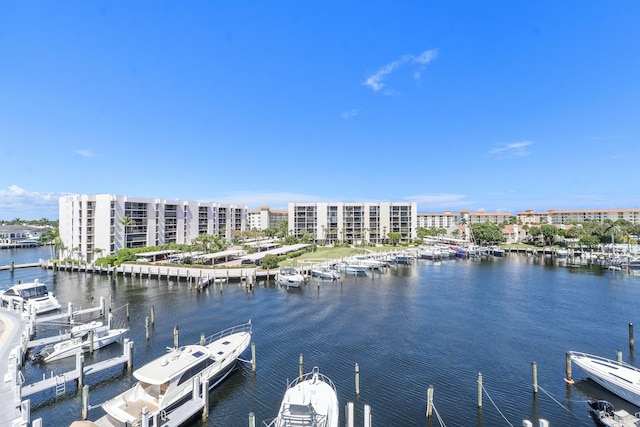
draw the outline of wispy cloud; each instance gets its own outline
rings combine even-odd
[[[360,113],[360,111],[356,109],[352,109],[352,110],[342,113],[342,117],[347,120],[353,117],[354,117]]]
[[[409,55],[405,55],[398,59],[390,63],[385,65],[375,73],[365,79],[362,84],[369,87],[375,91],[378,91],[385,87],[384,80],[392,73],[407,63],[417,64],[419,68],[413,72],[414,79],[419,80],[424,67],[430,62],[437,57],[438,49],[433,49],[422,52],[419,56]]]
[[[433,212],[443,210],[451,210],[455,209],[468,208],[473,202],[466,199],[467,196],[462,194],[448,194],[445,193],[441,194],[413,195],[404,198],[405,201],[417,203],[419,212]]]
[[[531,153],[526,148],[535,143],[532,141],[522,141],[520,142],[507,143],[501,146],[493,149],[488,152],[488,156],[507,157],[523,157],[528,155]]]
[[[94,157],[94,153],[88,150],[75,150],[75,153],[83,157]]]
[[[48,193],[33,191],[29,191],[16,185],[12,185],[5,189],[0,189],[0,219],[9,220],[16,218],[29,219],[39,219],[45,217],[52,219],[58,218],[58,199],[61,194]]]

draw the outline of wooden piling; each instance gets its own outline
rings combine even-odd
[[[205,420],[208,418],[209,412],[209,380],[205,378],[202,384],[202,397],[204,401],[204,406],[202,414],[202,419]]]
[[[304,373],[303,368],[303,354],[301,353],[299,357],[299,377],[301,381]]]
[[[153,326],[155,323],[155,309],[153,305],[151,307],[151,325]]]
[[[251,351],[252,357],[251,362],[252,360],[252,372],[256,372],[256,357],[255,344],[256,343],[252,342],[251,347]]]
[[[629,323],[628,327],[629,329],[629,347],[633,349],[634,345],[634,336],[633,327],[633,323]]]
[[[203,346],[205,345],[205,334],[206,333],[202,332],[200,338],[200,345]]]
[[[248,423],[249,427],[255,427],[255,416],[254,412],[250,412],[249,415]]]
[[[145,319],[145,331],[146,339],[148,342],[149,338],[149,318],[148,315]]]
[[[126,316],[127,320],[130,320],[130,314],[129,303],[127,303],[126,306]]]
[[[346,423],[347,427],[354,427],[354,418],[355,420],[354,411],[354,403],[352,402],[348,402],[346,407],[345,412]]]
[[[617,352],[617,360],[619,364],[622,364],[623,362],[622,355],[622,351],[618,349]]]
[[[566,369],[565,382],[570,383],[568,384],[573,384],[574,382],[572,378],[572,370],[571,357],[570,352],[566,352]]]
[[[84,381],[84,357],[82,353],[77,353],[76,356],[76,368],[78,371],[77,387],[81,389],[82,387],[83,389]]]
[[[89,406],[89,386],[86,385],[82,387],[82,420],[87,420],[88,416]]]
[[[428,389],[427,396],[427,407],[426,414],[428,420],[432,415],[433,405],[433,401],[434,389],[432,385],[430,385]]]
[[[537,364],[534,360],[534,362],[532,362],[532,366],[533,386],[533,393],[536,394],[538,393],[538,389],[537,370]]]
[[[93,354],[94,348],[94,331],[92,328],[89,332],[89,350],[90,354]]]
[[[365,403],[364,408],[364,427],[372,427],[371,406]]]
[[[359,366],[357,362],[355,365],[355,392],[356,396],[359,396],[360,392],[359,381]]]
[[[133,341],[129,341],[128,339],[125,339],[125,342],[124,342],[127,354],[127,362],[126,366],[128,371],[131,371],[133,367]]]
[[[174,348],[178,348],[178,326],[177,324],[174,328]]]
[[[482,383],[482,375],[480,372],[478,375],[477,383],[478,381],[477,399],[478,403],[477,404],[478,408],[482,408],[482,392],[483,388]]]

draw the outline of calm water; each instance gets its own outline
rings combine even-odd
[[[607,398],[617,406],[637,411],[586,379],[570,387],[563,382],[566,350],[577,350],[614,358],[620,348],[626,361],[636,364],[628,346],[628,323],[637,324],[640,278],[595,267],[574,269],[554,265],[552,261],[520,255],[485,261],[451,261],[439,263],[423,260],[364,278],[346,278],[341,282],[311,282],[302,289],[289,292],[272,284],[261,283],[251,292],[236,284],[218,286],[199,294],[184,283],[142,279],[118,279],[74,273],[60,273],[55,281],[49,271],[30,269],[0,272],[0,288],[6,288],[16,281],[38,278],[53,288],[62,303],[73,302],[75,307],[88,307],[102,296],[112,298],[116,323],[125,324],[123,305],[130,302],[130,338],[134,340],[134,368],[161,355],[173,342],[173,327],[178,324],[181,344],[198,342],[201,332],[209,334],[252,319],[257,358],[256,374],[245,364],[210,395],[210,417],[206,426],[248,426],[248,412],[255,412],[257,424],[276,415],[287,380],[297,376],[299,357],[303,353],[305,372],[315,365],[337,385],[341,406],[354,401],[357,412],[356,425],[362,426],[363,404],[371,405],[374,426],[439,426],[437,420],[425,421],[426,390],[434,385],[436,409],[447,426],[520,426],[523,419],[547,418],[553,426],[593,426],[585,400],[590,397]],[[57,400],[52,393],[32,396],[32,418],[42,417],[45,426],[66,426],[81,416],[81,397],[72,384],[72,392]],[[91,388],[91,402],[94,406],[131,386],[132,377],[116,368],[86,380]],[[50,257],[48,248],[0,252],[0,265]],[[534,398],[531,385],[531,362],[536,361],[541,392]],[[477,376],[481,371],[485,390],[482,413],[477,411]],[[149,341],[145,341],[145,320],[154,305],[156,322]],[[29,383],[41,378],[44,371],[27,363],[23,371]],[[120,344],[96,352],[95,360],[122,353]],[[59,372],[73,368],[72,360],[53,363],[46,368]],[[355,397],[354,368],[357,362],[360,372],[360,397]],[[90,411],[91,420],[102,415],[101,408]],[[583,379],[585,375],[574,366],[574,378]],[[40,337],[50,332],[41,330]]]

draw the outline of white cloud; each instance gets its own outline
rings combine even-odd
[[[362,83],[362,84],[371,88],[375,91],[381,90],[386,85],[382,82],[386,77],[402,66],[407,63],[414,63],[419,65],[420,67],[413,73],[414,79],[419,80],[425,65],[427,64],[437,57],[438,49],[433,49],[422,52],[419,56],[405,55],[398,59],[384,66],[374,74],[366,78]]]
[[[93,157],[94,155],[94,153],[88,150],[75,150],[75,153],[83,157]]]
[[[342,113],[342,117],[345,119],[349,119],[359,114],[359,110],[355,109]]]
[[[521,157],[529,155],[530,153],[527,149],[527,147],[534,144],[534,141],[523,141],[519,142],[516,142],[504,144],[503,146],[493,149],[488,152],[488,155],[492,156],[505,157]]]
[[[58,219],[58,199],[62,194],[47,193],[34,191],[29,191],[14,184],[5,189],[0,189],[0,219],[11,220],[15,218],[19,218],[27,220],[39,219],[45,217],[51,219]]]

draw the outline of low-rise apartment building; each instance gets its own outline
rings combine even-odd
[[[518,223],[527,224],[556,224],[554,225],[573,223],[582,223],[588,221],[594,221],[602,224],[606,219],[611,221],[626,220],[633,224],[640,224],[640,209],[621,209],[599,210],[558,210],[552,209],[545,212],[536,212],[532,210],[526,210],[522,212],[518,212],[516,215]]]
[[[154,246],[170,243],[188,244],[200,234],[216,235],[231,241],[234,236],[234,231],[244,231],[248,207],[196,201],[143,198],[106,194],[98,195],[73,195],[61,197],[59,201],[59,232],[65,250],[62,256],[76,257],[90,262],[99,256],[117,253],[121,249]]]

